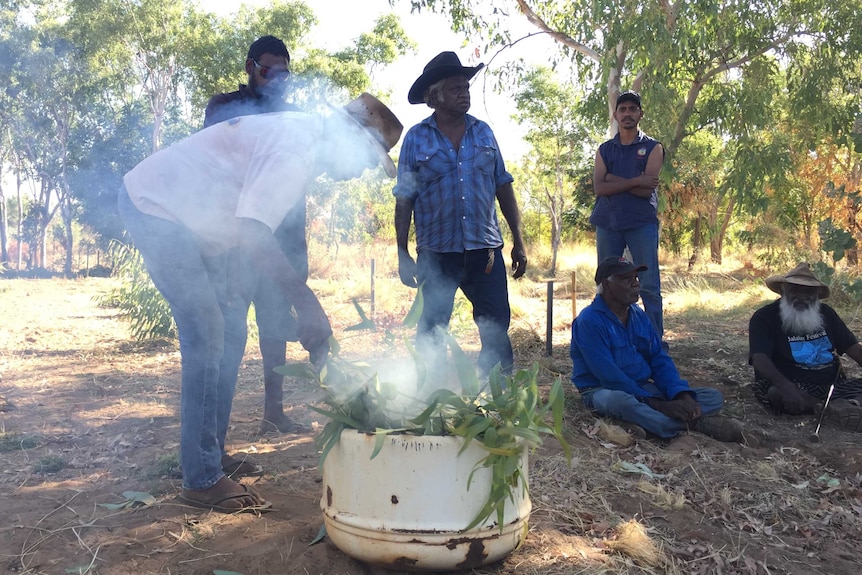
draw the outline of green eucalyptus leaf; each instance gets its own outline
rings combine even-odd
[[[386,437],[388,432],[386,433],[377,433],[375,436],[375,442],[373,450],[370,459],[374,459],[378,455],[382,448],[385,442]]]
[[[284,376],[300,378],[313,380],[317,378],[317,372],[311,364],[305,363],[297,363],[274,367],[273,370],[277,373]]]
[[[443,333],[449,347],[462,390],[463,394],[470,397],[476,397],[479,392],[478,380],[475,368],[472,362],[459,346],[454,338],[449,333]]]
[[[121,503],[100,503],[96,505],[111,510],[117,510],[125,508],[130,506],[131,502],[127,500]]]
[[[409,312],[403,321],[403,325],[408,328],[414,328],[417,326],[423,310],[424,306],[423,286],[421,284],[417,289],[416,296]]]
[[[157,502],[154,496],[146,492],[128,491],[123,492],[123,496],[127,498],[132,505],[139,503],[145,506],[153,505]]]
[[[315,545],[320,542],[326,537],[327,533],[325,523],[320,528],[317,535],[308,545],[309,546]]]

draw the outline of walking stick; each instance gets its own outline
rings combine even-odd
[[[810,436],[809,440],[816,443],[820,441],[819,434],[823,419],[834,391],[837,382],[843,370],[843,366],[840,362],[840,358],[836,358],[839,363],[836,375],[834,380],[831,384],[828,392],[826,400],[820,414],[814,434]]]

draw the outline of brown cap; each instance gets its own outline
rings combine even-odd
[[[816,277],[810,269],[808,262],[802,262],[784,276],[774,276],[770,277],[765,280],[767,287],[775,293],[782,294],[783,286],[787,283],[795,285],[820,288],[818,294],[818,299],[825,299],[829,297],[830,293],[830,288]]]

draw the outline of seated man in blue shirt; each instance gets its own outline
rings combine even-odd
[[[671,358],[662,348],[660,338],[645,312],[636,305],[640,295],[638,272],[645,271],[645,266],[637,266],[624,258],[614,256],[602,259],[595,276],[597,294],[593,302],[579,314],[572,326],[571,356],[573,361],[572,381],[577,386],[586,407],[600,415],[618,419],[628,423],[629,431],[644,439],[647,431],[661,438],[672,438],[689,428],[725,442],[744,442],[743,425],[737,420],[716,416],[723,404],[723,396],[718,390],[707,388],[692,388],[680,376]]]

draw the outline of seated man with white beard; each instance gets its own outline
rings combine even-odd
[[[811,271],[808,263],[801,263],[785,275],[766,278],[766,286],[783,297],[756,311],[749,321],[749,362],[754,368],[755,377],[754,392],[759,401],[776,412],[794,415],[815,413],[825,403],[831,384],[836,384],[826,416],[831,412],[860,411],[859,402],[862,398],[862,380],[856,379],[847,380],[841,365],[840,356],[846,354],[862,366],[862,345],[833,309],[820,301],[830,296],[830,288],[817,279]],[[859,428],[860,417],[839,417],[845,427]]]

